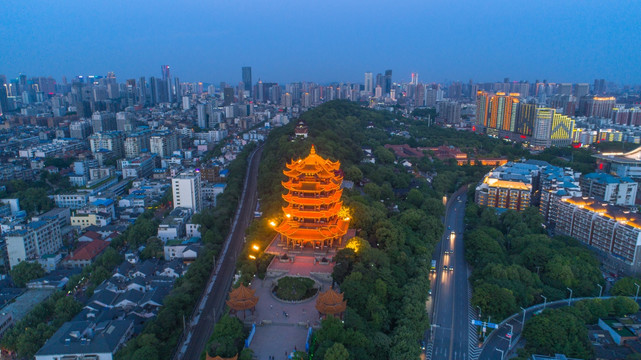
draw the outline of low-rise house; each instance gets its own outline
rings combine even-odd
[[[80,245],[66,257],[62,260],[62,266],[66,268],[83,268],[89,265],[108,247],[109,243],[101,239],[97,239],[90,242],[86,242],[80,243]]]

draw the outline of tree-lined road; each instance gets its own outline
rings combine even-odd
[[[256,194],[258,169],[263,148],[261,145],[249,156],[248,167],[245,177],[243,191],[232,226],[231,230],[221,254],[204,291],[204,297],[198,304],[200,312],[192,321],[187,335],[179,347],[173,359],[178,360],[198,360],[212,331],[215,323],[222,313],[235,270],[237,255],[241,252],[244,240],[245,230],[253,218],[253,213],[256,206],[257,198]]]
[[[432,286],[433,290],[431,328],[432,335],[428,346],[427,359],[458,359],[465,360],[469,359],[468,351],[470,330],[467,265],[464,256],[464,250],[463,237],[466,194],[463,190],[458,197],[451,199],[446,211],[445,224],[446,228],[444,236],[436,247],[433,259],[437,261],[436,272],[432,277]],[[450,235],[453,230],[456,236]],[[449,253],[452,249],[454,253]]]

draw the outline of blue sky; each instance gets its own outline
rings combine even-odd
[[[142,76],[160,76],[160,64],[168,64],[181,81],[240,82],[242,65],[252,66],[254,81],[283,82],[306,80],[324,83],[334,81],[363,81],[364,71],[379,72],[393,68],[393,81],[410,80],[410,72],[418,72],[423,82],[458,80],[464,81],[527,80],[545,79],[556,82],[592,82],[596,77],[627,84],[641,84],[641,51],[638,34],[641,30],[641,4],[637,1],[544,0],[480,1],[436,0],[408,1],[285,0],[173,1],[116,0],[106,1],[67,0],[50,1],[1,0],[0,8],[0,73],[12,78],[20,74],[49,76],[103,75],[112,70],[120,80]]]

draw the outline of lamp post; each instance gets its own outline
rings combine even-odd
[[[482,316],[480,315],[482,314],[480,306],[476,306],[477,310],[478,308],[479,314],[479,318],[480,320]]]
[[[543,310],[545,310],[546,305],[547,301],[547,298],[545,297],[546,296],[540,295],[544,300]]]
[[[635,296],[635,302],[637,301],[640,287],[637,283],[634,283],[634,284],[636,287],[637,288]]]
[[[572,297],[573,293],[573,290],[568,287],[566,289],[570,291],[570,295],[568,301],[568,306],[572,305],[571,304]]]
[[[510,331],[508,350],[508,352],[511,347],[512,338],[513,334],[513,326],[511,324],[507,323],[505,324],[510,327]]]
[[[501,354],[501,360],[503,360],[504,352],[504,351],[495,347],[495,350],[500,352]]]
[[[602,295],[603,287],[599,284],[596,285],[600,288],[599,297],[599,299]]]
[[[524,328],[525,324],[526,309],[522,307],[520,307],[523,311],[522,329]]]

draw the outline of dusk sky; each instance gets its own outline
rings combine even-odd
[[[98,1],[75,0],[55,1],[3,0],[0,6],[3,16],[0,26],[0,73],[11,79],[22,73],[32,76],[72,77],[76,75],[103,75],[113,70],[120,81],[141,76],[160,76],[160,65],[169,63],[173,75],[184,81],[221,82],[239,83],[242,65],[252,66],[254,82],[260,79],[269,82],[312,81],[324,83],[335,81],[363,82],[363,72],[379,73],[392,68],[394,81],[409,81],[411,72],[419,72],[421,82],[460,80],[488,81],[545,79],[555,82],[592,82],[596,78],[627,84],[641,84],[641,51],[639,45],[641,6],[638,1],[561,1],[557,0],[515,1],[343,1],[333,0],[207,1],[173,0],[136,1],[126,0]]]

